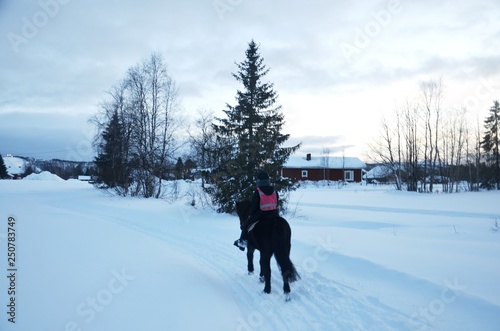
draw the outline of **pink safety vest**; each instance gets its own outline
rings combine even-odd
[[[262,192],[260,188],[257,188],[259,194],[260,200],[260,209],[263,211],[267,211],[276,210],[277,208],[277,196],[275,190],[272,195],[267,195],[263,192]]]

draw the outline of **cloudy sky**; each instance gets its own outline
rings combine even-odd
[[[162,54],[177,85],[185,113],[194,119],[198,109],[209,109],[219,116],[226,103],[233,104],[239,84],[230,74],[236,71],[235,62],[243,61],[248,42],[253,39],[259,44],[262,57],[270,71],[266,79],[274,84],[287,121],[285,132],[292,134],[291,143],[303,142],[301,153],[319,153],[325,146],[338,155],[365,157],[367,143],[378,135],[382,114],[389,114],[406,100],[417,97],[421,81],[442,79],[445,90],[445,106],[451,109],[465,105],[472,118],[483,120],[493,101],[500,98],[500,5],[497,0],[443,1],[417,0],[360,1],[318,0],[305,1],[221,0],[159,1],[0,0],[0,152],[48,159],[55,158],[90,160],[95,156],[90,144],[94,130],[86,121],[98,110],[108,91],[124,77],[127,69],[155,52]]]

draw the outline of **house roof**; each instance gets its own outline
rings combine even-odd
[[[362,177],[365,179],[376,179],[383,178],[391,174],[391,171],[387,166],[383,165],[377,165],[369,171]]]
[[[336,157],[316,156],[312,156],[310,160],[307,160],[306,156],[291,156],[285,164],[283,168],[307,168],[309,169],[314,168],[323,169],[327,167],[330,169],[341,169],[345,168],[354,169],[361,169],[366,167],[366,164],[356,157]]]

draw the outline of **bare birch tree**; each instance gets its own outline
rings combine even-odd
[[[479,191],[480,175],[481,157],[482,159],[481,150],[481,132],[480,127],[479,120],[477,120],[475,130],[471,132],[471,134],[467,136],[468,138],[466,142],[467,148],[467,163],[469,178],[469,189],[472,191]]]
[[[202,169],[202,187],[205,188],[205,182],[211,169],[215,168],[216,166],[215,160],[213,159],[214,153],[210,151],[215,150],[216,142],[216,137],[214,129],[213,130],[214,115],[212,111],[200,109],[198,112],[198,117],[195,121],[194,125],[194,129],[188,129],[189,139],[191,146],[191,150],[192,157],[195,161],[198,167]]]
[[[401,175],[401,148],[400,123],[399,125],[400,114],[396,111],[396,117],[397,121],[395,126],[390,124],[385,117],[382,118],[381,123],[381,129],[379,138],[375,142],[370,145],[371,158],[377,163],[381,163],[389,169],[395,180],[395,185],[397,190],[402,190]]]
[[[441,159],[439,171],[440,179],[443,186],[443,191],[451,193],[454,191],[458,191],[459,187],[458,185],[461,179],[460,170],[464,163],[463,157],[466,153],[465,146],[466,137],[468,133],[465,108],[459,108],[447,112],[443,122],[442,132],[443,132],[440,146],[441,154]]]
[[[440,124],[442,107],[441,107],[443,96],[443,89],[441,79],[437,80],[424,81],[421,85],[421,92],[424,127],[424,158],[423,177],[424,177],[422,190],[427,192],[425,178],[429,177],[429,192],[433,192],[433,186],[436,169],[439,160],[439,140]]]
[[[419,121],[418,106],[409,102],[408,102],[403,106],[402,113],[402,129],[401,127],[404,146],[404,152],[403,156],[404,162],[404,168],[406,176],[407,191],[418,191],[418,184],[420,177],[420,168],[419,164],[420,150]]]
[[[331,151],[329,147],[323,147],[322,153],[321,156],[321,164],[323,168],[323,179],[327,181],[327,185],[331,184],[329,183],[330,177],[329,179],[330,165],[330,155]]]

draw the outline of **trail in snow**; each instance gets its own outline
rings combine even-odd
[[[500,213],[473,212],[469,212],[448,210],[412,209],[408,208],[386,207],[380,207],[361,205],[349,205],[341,204],[301,202],[300,205],[302,207],[325,208],[350,210],[372,212],[382,212],[406,214],[419,215],[446,216],[444,217],[456,217],[471,218],[500,219]],[[300,202],[290,202],[297,204]]]
[[[282,290],[282,279],[276,264],[273,264],[272,277],[273,292],[269,295],[262,292],[263,286],[258,280],[257,271],[253,276],[245,275],[246,255],[233,247],[227,238],[203,234],[204,227],[199,223],[208,221],[203,219],[191,220],[189,238],[167,231],[165,224],[154,220],[142,220],[131,223],[126,221],[111,219],[112,221],[161,240],[168,248],[182,251],[196,258],[203,268],[213,270],[233,292],[240,311],[244,312],[238,319],[238,329],[245,330],[344,330],[369,329],[376,325],[378,330],[405,330],[408,316],[379,302],[371,297],[365,297],[364,294],[353,288],[325,278],[319,274],[303,272],[301,280],[292,284],[291,302],[285,302]],[[177,210],[179,219],[188,214],[187,207],[182,206]],[[258,266],[258,251],[255,261]],[[235,220],[233,226],[238,226]]]

